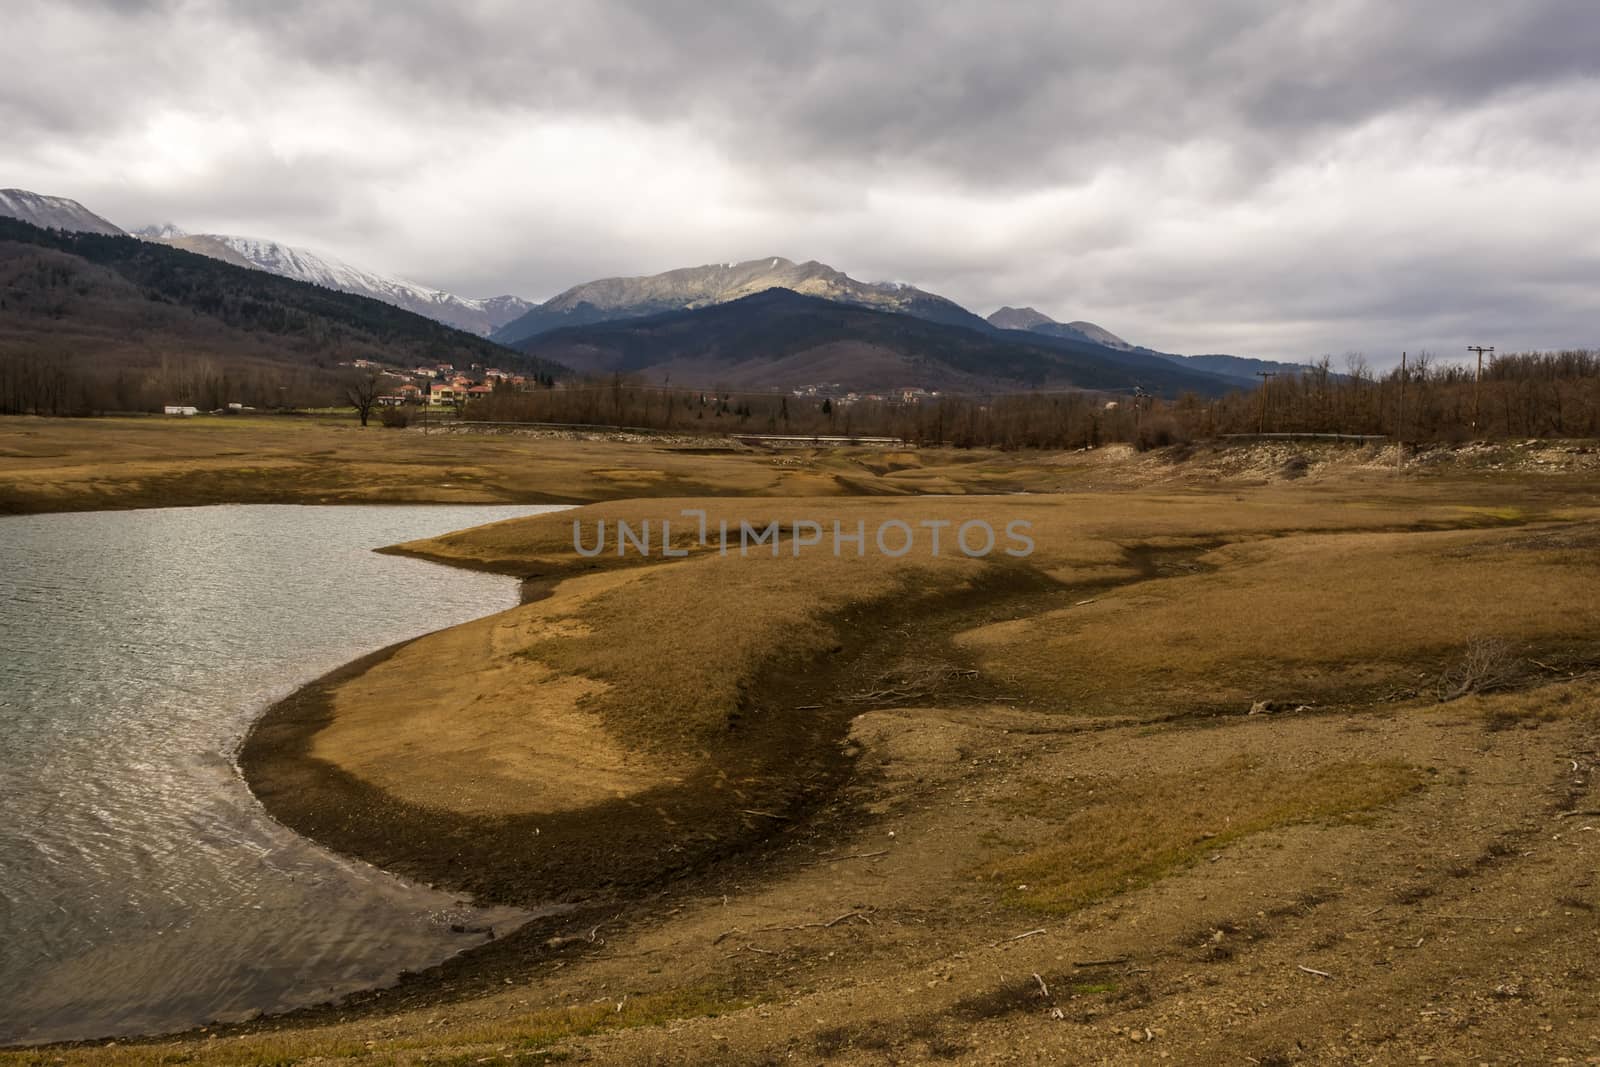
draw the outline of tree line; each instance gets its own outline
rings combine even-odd
[[[1417,443],[1457,443],[1470,439],[1580,437],[1600,437],[1600,352],[1588,349],[1499,355],[1485,361],[1481,380],[1474,364],[1441,361],[1425,351],[1378,375],[1361,356],[1347,357],[1343,373],[1335,373],[1327,357],[1307,367],[1301,374],[1267,378],[1256,391],[1232,394],[1203,404],[1179,400],[1169,412],[1179,428],[1194,436],[1262,432],[1371,434]]]
[[[233,402],[261,409],[324,407],[343,401],[343,377],[328,367],[244,363],[207,357],[165,356],[150,365],[103,365],[59,351],[32,349],[16,352],[0,352],[0,414],[54,416],[84,416],[110,413],[159,412],[167,404],[191,405],[203,410],[217,410]]]
[[[913,444],[970,447],[1075,449],[1122,441],[1144,448],[1233,434],[1279,433],[1377,435],[1417,443],[1455,443],[1474,438],[1600,437],[1600,351],[1571,350],[1500,355],[1486,362],[1480,381],[1473,365],[1442,362],[1425,352],[1379,374],[1359,355],[1348,356],[1337,371],[1330,357],[1217,398],[1187,394],[1171,399],[1086,392],[1032,392],[986,396],[946,395],[909,402],[710,390],[672,389],[644,384],[622,376],[524,392],[503,391],[468,402],[463,416],[469,420],[576,424],[682,433],[894,436]]]
[[[653,386],[621,376],[558,383],[546,377],[528,391],[503,388],[467,403],[461,415],[468,420],[574,424],[694,434],[757,434],[891,436],[912,444],[966,447],[1073,449],[1124,441],[1142,448],[1234,434],[1285,433],[1376,435],[1417,443],[1455,443],[1476,438],[1600,437],[1600,350],[1569,350],[1499,355],[1485,362],[1481,380],[1474,365],[1443,362],[1424,352],[1380,374],[1360,356],[1348,356],[1338,368],[1326,357],[1299,371],[1266,378],[1261,385],[1213,398],[1187,394],[1172,399],[1082,391],[924,397],[912,402]],[[349,402],[350,373],[333,366],[280,364],[183,355],[164,356],[145,366],[76,358],[69,350],[36,347],[0,352],[0,414],[73,415],[158,410],[176,402],[211,411],[232,402],[263,409],[330,406]]]

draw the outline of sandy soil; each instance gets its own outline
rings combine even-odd
[[[604,800],[629,797],[674,780],[645,755],[629,751],[608,734],[599,718],[581,705],[605,684],[517,659],[517,653],[536,640],[571,630],[559,620],[571,602],[637,579],[638,575],[622,572],[574,579],[546,600],[445,631],[427,641],[409,643],[335,692],[329,725],[314,736],[309,756],[340,768],[401,801],[471,815],[517,814],[581,809]]]

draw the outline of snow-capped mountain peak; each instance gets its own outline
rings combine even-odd
[[[50,196],[16,188],[0,190],[0,217],[15,218],[39,227],[111,235],[121,235],[125,232],[107,220],[90,211],[77,201],[63,197]]]
[[[516,296],[500,296],[478,299],[466,298],[406,280],[357,267],[335,257],[264,238],[219,234],[179,235],[153,238],[188,250],[293,279],[376,299],[484,336],[528,311],[534,305]]]
[[[131,231],[132,235],[146,240],[157,240],[184,237],[189,236],[187,231],[170,222],[146,225]]]

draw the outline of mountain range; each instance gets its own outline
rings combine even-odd
[[[998,329],[1027,331],[1095,344],[1120,351],[1135,351],[1136,347],[1109,331],[1095,324],[1081,320],[1068,323],[1061,323],[1031,307],[1015,308],[1006,306],[991,314],[986,321]]]
[[[584,373],[630,373],[691,384],[760,389],[824,386],[871,393],[911,385],[932,389],[970,391],[1048,387],[1134,389],[1171,394],[1187,390],[1207,395],[1258,385],[1257,371],[1299,372],[1293,365],[1227,356],[1183,356],[1135,345],[1086,320],[1062,323],[1032,308],[1003,307],[984,320],[942,297],[904,284],[859,282],[824,264],[772,258],[675,270],[652,276],[607,278],[571,288],[496,332],[492,339]],[[821,303],[751,298],[781,292],[816,298]],[[921,325],[850,313],[846,309],[917,320]],[[1096,360],[1116,368],[1107,376],[1087,364]],[[966,358],[981,350],[986,360]]]
[[[900,282],[862,282],[823,263],[774,257],[677,269],[654,275],[604,278],[574,286],[537,305],[511,295],[472,300],[275,241],[221,234],[189,234],[171,222],[141,228],[131,235],[149,244],[201,254],[224,264],[381,301],[584,373],[626,371],[702,387],[787,388],[829,384],[862,391],[908,387],[971,390],[1049,387],[1210,393],[1257,385],[1259,371],[1296,372],[1295,365],[1221,355],[1185,356],[1139,347],[1090,321],[1060,322],[1031,307],[1002,307],[985,320],[943,296]],[[125,232],[75,201],[13,189],[0,191],[0,215],[58,230],[119,236]]]
[[[270,240],[219,234],[189,234],[172,222],[144,226],[127,232],[71,199],[43,195],[19,189],[0,190],[0,217],[10,217],[44,228],[109,235],[128,235],[202,254],[229,263],[379,300],[486,337],[534,306],[519,297],[505,295],[481,299],[466,298],[349,264],[329,256]]]
[[[1084,321],[1061,323],[1031,307],[1018,308],[1003,307],[988,317],[987,323],[998,329],[1023,332],[1095,345],[1131,355],[1146,355],[1166,360],[1196,371],[1223,379],[1233,388],[1256,387],[1261,373],[1282,374],[1299,374],[1304,367],[1294,364],[1226,355],[1178,355],[1133,345],[1096,324]]]
[[[1088,342],[993,329],[979,319],[977,327],[934,321],[907,313],[801,294],[785,288],[774,288],[723,303],[546,331],[512,344],[518,351],[592,375],[641,375],[653,382],[744,390],[796,389],[814,385],[824,392],[888,392],[911,386],[940,391],[983,392],[1070,388],[1124,391],[1137,387],[1170,395],[1188,391],[1215,396],[1233,387],[1219,378],[1143,352],[1118,353]]]
[[[486,337],[528,311],[534,305],[516,296],[506,295],[480,299],[468,298],[357,267],[330,256],[265,239],[219,234],[187,234],[171,223],[134,231],[136,236],[246,267],[378,300]]]
[[[510,345],[550,330],[710,306],[728,302],[776,288],[841,303],[907,313],[929,321],[980,328],[984,321],[953,301],[902,283],[858,281],[832,267],[813,261],[798,264],[780,256],[754,260],[677,269],[654,275],[606,278],[577,285],[539,305],[491,335],[497,341]]]
[[[78,380],[99,383],[113,377],[144,380],[158,369],[184,364],[208,380],[235,380],[271,371],[275,381],[334,381],[342,366],[360,358],[404,369],[424,364],[484,365],[537,374],[566,372],[479,337],[380,301],[274,275],[126,235],[44,229],[12,218],[0,218],[0,355],[72,369]]]

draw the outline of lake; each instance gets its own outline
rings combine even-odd
[[[486,935],[451,932],[455,926],[512,928],[526,917],[508,909],[477,910],[457,897],[411,884],[313,845],[273,821],[249,793],[232,758],[248,726],[273,702],[328,670],[386,645],[516,605],[515,580],[372,552],[377,547],[552,508],[524,506],[219,506],[0,518],[0,915],[0,1044],[145,1033],[287,1009],[389,981],[477,944]]]

